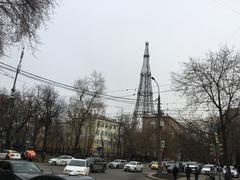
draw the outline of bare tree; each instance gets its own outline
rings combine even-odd
[[[13,96],[15,97],[8,98],[9,100],[8,108],[7,113],[8,113],[8,117],[5,121],[3,129],[5,130],[5,142],[6,140],[5,146],[9,148],[13,147],[11,146],[17,144],[16,140],[19,138],[23,138],[20,136],[16,136],[16,134],[18,134],[24,129],[26,125],[29,121],[32,116],[32,106],[33,102],[31,97],[32,97],[31,93],[26,91],[27,92],[23,91],[22,93],[18,92]],[[10,98],[13,98],[12,103],[10,102],[12,99]],[[12,142],[15,141],[14,143]]]
[[[48,137],[49,132],[50,128],[54,121],[57,121],[63,109],[63,103],[58,94],[51,86],[43,86],[40,88],[41,92],[40,96],[41,102],[41,110],[40,119],[43,125],[44,129],[44,134],[42,148],[42,160],[44,160],[45,156],[44,154],[46,150]]]
[[[53,9],[56,5],[56,0],[0,0],[0,56],[3,55],[7,46],[15,44],[19,42],[24,42],[28,41],[31,46],[33,42],[38,42],[37,34],[37,30],[46,23],[49,19],[50,14],[51,14]]]
[[[178,91],[182,92],[188,99],[189,104],[193,105],[197,107],[202,107],[207,109],[205,110],[214,109],[218,118],[215,127],[216,131],[221,134],[223,144],[224,152],[224,161],[229,167],[229,155],[227,141],[228,137],[228,133],[227,128],[233,119],[238,115],[240,106],[240,57],[239,53],[234,51],[227,48],[220,48],[218,52],[209,52],[204,59],[198,60],[191,58],[189,63],[184,63],[184,67],[183,72],[179,74],[173,72],[172,76],[173,84]]]
[[[105,106],[102,100],[101,95],[103,92],[105,88],[105,81],[101,74],[98,73],[94,71],[91,75],[91,77],[89,78],[79,79],[79,80],[75,82],[75,87],[79,90],[77,94],[77,97],[71,101],[69,106],[68,113],[68,117],[69,115],[71,125],[72,125],[75,137],[73,139],[73,149],[75,150],[80,147],[80,139],[82,132],[82,128],[84,124],[86,121],[96,117],[100,114],[103,114]]]
[[[121,148],[117,151],[123,151],[122,154],[123,156],[129,158],[127,159],[132,159],[135,157],[139,147],[137,144],[139,144],[139,140],[142,141],[138,138],[142,135],[139,133],[138,124],[138,123],[135,118],[128,114],[124,114],[122,111],[121,113],[117,118],[118,121],[121,126],[122,129],[119,131],[121,131],[119,135],[120,137],[119,136],[118,148]]]

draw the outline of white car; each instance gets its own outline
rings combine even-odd
[[[67,165],[73,158],[74,160],[74,157],[66,155],[62,155],[62,156],[55,158],[53,158],[49,159],[48,163],[51,165]]]
[[[141,162],[135,161],[131,161],[127,163],[124,167],[124,171],[128,171],[141,172],[143,171],[143,164]]]
[[[238,178],[239,174],[238,176],[238,171],[237,170],[234,166],[230,166],[230,170],[232,175],[232,177],[234,177]],[[225,165],[222,170],[223,174],[225,175],[227,171],[227,167]]]
[[[216,169],[215,165],[211,164],[205,164],[201,170],[201,174],[208,175],[206,174],[214,173],[215,174],[216,173]]]
[[[74,159],[70,161],[64,169],[64,173],[70,175],[89,175],[89,169],[90,171],[89,165],[87,160],[83,159]]]
[[[15,160],[19,159],[17,160],[21,159],[21,154],[18,152],[14,150],[2,150],[4,151],[0,152],[0,159],[17,159]]]
[[[186,166],[184,168],[184,172],[186,168],[188,165],[191,169],[191,174],[194,174],[197,168],[197,170],[199,170],[199,166],[197,162],[187,162]]]

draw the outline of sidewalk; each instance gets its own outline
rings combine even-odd
[[[147,176],[148,178],[156,180],[164,180],[160,178],[158,178],[153,176],[153,174],[157,174],[155,173],[148,173]],[[197,180],[206,180],[206,176],[204,175],[199,175],[199,179]],[[186,177],[181,177],[179,178],[177,179],[179,180],[186,180]],[[195,180],[195,178],[192,174],[191,179],[191,180]]]

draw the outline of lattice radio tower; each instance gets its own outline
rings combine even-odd
[[[133,116],[137,119],[144,117],[153,115],[154,113],[153,99],[152,84],[150,67],[149,58],[150,57],[149,52],[148,46],[149,44],[147,41],[145,44],[145,50],[143,58],[143,64],[142,69],[140,75],[140,81],[137,94],[137,99],[135,107]]]

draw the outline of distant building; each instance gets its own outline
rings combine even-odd
[[[180,134],[184,134],[185,128],[184,126],[180,124],[177,120],[168,115],[162,115],[160,119],[160,127],[161,125],[160,132],[160,140],[164,140],[165,142],[165,147],[163,151],[164,159],[165,160],[177,160],[181,159],[180,149],[177,147],[179,146],[178,141]],[[150,143],[147,145],[151,147],[149,149],[148,147],[147,155],[154,158],[157,158],[156,145],[157,128],[157,123],[158,119],[157,116],[145,116],[147,117],[143,117],[143,130],[142,128],[143,133],[150,137],[148,142],[145,143]]]

